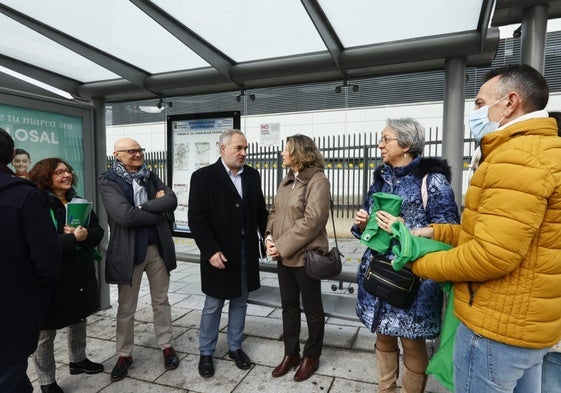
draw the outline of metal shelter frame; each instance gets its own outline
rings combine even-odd
[[[64,100],[11,76],[0,72],[0,103],[38,108],[47,107],[77,113],[85,119],[84,138],[85,146],[94,146],[85,163],[87,196],[94,201],[101,201],[95,190],[95,177],[104,170],[105,162],[105,104],[113,102],[234,91],[243,91],[247,89],[318,82],[337,81],[345,82],[354,78],[444,69],[446,78],[443,120],[443,155],[452,166],[453,176],[452,185],[457,197],[461,199],[461,179],[463,148],[465,85],[466,67],[490,64],[496,53],[499,40],[498,26],[521,23],[522,30],[522,62],[533,66],[543,72],[545,39],[548,19],[561,18],[561,0],[482,0],[477,29],[433,36],[420,36],[416,38],[351,47],[344,47],[333,25],[322,8],[320,0],[299,0],[325,46],[324,51],[242,62],[235,61],[188,26],[150,0],[128,0],[135,6],[208,63],[207,67],[152,74],[139,67],[76,38],[1,2],[0,13],[117,75],[118,79],[83,82],[36,64],[19,60],[0,50],[0,65],[68,92],[76,99]],[[98,211],[102,225],[107,223],[104,212]],[[108,292],[102,295],[102,303],[108,303]],[[422,7],[423,2],[413,2]],[[104,2],[95,3],[102,7]]]

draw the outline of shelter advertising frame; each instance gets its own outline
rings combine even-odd
[[[168,183],[178,197],[178,206],[175,212],[175,223],[173,235],[179,237],[193,237],[188,222],[188,203],[191,175],[198,169],[213,163],[220,157],[220,151],[218,143],[219,136],[225,131],[232,129],[240,129],[241,121],[241,115],[239,111],[226,111],[190,114],[171,115],[167,117],[167,137]]]

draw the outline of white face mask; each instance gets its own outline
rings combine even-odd
[[[471,112],[469,116],[468,123],[472,134],[477,142],[481,141],[482,137],[487,134],[494,131],[499,128],[499,124],[505,117],[501,118],[498,122],[492,122],[488,117],[488,112],[491,107],[502,101],[508,97],[507,95],[490,106],[486,105],[478,109]]]

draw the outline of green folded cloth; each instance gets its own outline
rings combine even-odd
[[[454,315],[454,298],[453,287],[451,283],[443,283],[442,286],[444,292],[448,294],[447,300],[447,304],[443,319],[440,337],[440,343],[439,348],[430,360],[425,373],[432,375],[445,387],[450,391],[454,391],[454,384],[453,371],[454,367],[453,358],[456,331],[461,321]]]
[[[391,234],[379,228],[376,219],[375,211],[381,210],[389,213],[395,216],[399,216],[401,210],[402,198],[393,194],[379,192],[372,195],[372,207],[369,221],[361,236],[360,242],[366,246],[381,253],[385,253],[388,249],[392,238]]]
[[[452,248],[449,244],[426,238],[412,235],[410,231],[402,222],[396,221],[391,226],[393,236],[400,241],[392,247],[392,253],[395,257],[392,262],[392,267],[397,271],[401,270],[404,265],[417,259],[428,253],[432,252],[448,250]]]

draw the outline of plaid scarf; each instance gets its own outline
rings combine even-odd
[[[144,187],[147,183],[147,181],[150,175],[150,171],[144,163],[137,172],[129,172],[119,160],[114,160],[113,169],[116,175],[124,179],[127,183],[132,185],[134,179],[140,185]]]

